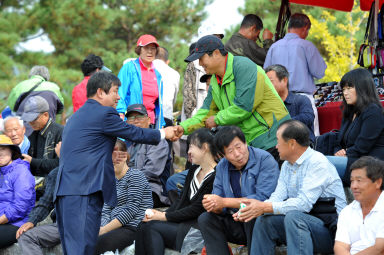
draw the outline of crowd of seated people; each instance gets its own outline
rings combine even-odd
[[[211,35],[200,38],[187,60],[199,59],[207,73],[204,79],[212,80],[204,106],[196,111],[197,117],[192,117],[176,126],[171,126],[172,136],[165,134],[162,98],[164,93],[162,76],[152,63],[159,49],[159,44],[153,35],[142,35],[137,42],[136,52],[140,57],[125,61],[117,77],[105,70],[101,61],[87,79],[107,73],[122,84],[116,84],[116,105],[112,111],[125,128],[140,129],[160,129],[160,138],[155,146],[127,139],[118,139],[108,165],[115,174],[113,193],[118,194],[116,206],[105,203],[101,211],[97,242],[91,249],[94,254],[121,251],[130,246],[135,247],[135,254],[164,254],[166,248],[180,252],[190,241],[189,234],[196,232],[207,254],[231,254],[228,242],[247,246],[249,254],[273,254],[275,247],[282,244],[287,245],[287,254],[384,254],[384,202],[382,194],[384,183],[384,114],[371,73],[364,69],[351,70],[342,77],[340,85],[343,90],[342,114],[343,120],[335,141],[331,155],[326,155],[314,149],[314,113],[309,99],[291,90],[289,68],[276,63],[264,70],[249,59],[226,52],[221,41]],[[0,147],[0,250],[17,242],[24,254],[42,254],[42,248],[51,247],[62,243],[60,229],[55,217],[54,190],[61,178],[57,176],[61,168],[60,149],[65,127],[57,123],[50,113],[57,111],[42,93],[15,96],[15,91],[11,96],[22,103],[21,110],[13,112],[1,122]],[[189,147],[187,153],[191,161],[179,182],[181,193],[173,192],[174,199],[169,199],[165,186],[172,171],[172,146],[164,138],[175,141],[184,134],[188,134]],[[43,193],[37,196],[34,176],[44,177]],[[273,96],[273,101],[258,98],[261,87]],[[348,205],[343,191],[350,188],[355,200]],[[273,107],[278,107],[282,119],[276,120],[275,115],[270,116]],[[260,131],[265,140],[249,130],[250,123]],[[245,73],[242,67],[248,67],[250,80],[238,78]],[[38,226],[50,213],[54,222]],[[243,104],[246,99],[255,101],[254,107]],[[82,112],[80,104],[73,117]],[[32,129],[27,137],[25,125]],[[228,67],[228,72],[222,73],[222,66]],[[101,97],[113,92],[100,92]],[[116,139],[112,131],[109,138]],[[250,85],[258,89],[249,90]]]

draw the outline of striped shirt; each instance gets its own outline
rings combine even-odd
[[[269,199],[264,202],[272,202],[272,205],[274,214],[286,214],[287,212],[295,210],[305,212],[309,212],[319,197],[335,197],[335,204],[338,214],[346,205],[346,201],[342,183],[338,174],[335,168],[324,155],[308,147],[308,148],[293,165],[286,161],[283,163],[277,186]]]
[[[192,199],[199,189],[206,179],[207,179],[213,174],[214,170],[215,169],[210,169],[212,170],[208,172],[200,183],[199,182],[197,178],[198,173],[201,171],[201,167],[200,167],[194,172],[194,176],[191,182],[190,187],[190,199]]]
[[[151,188],[145,176],[141,171],[130,168],[127,172],[120,180],[116,179],[117,198],[118,202],[116,207],[112,207],[106,204],[105,203],[102,211],[101,222],[101,226],[104,226],[114,219],[116,218],[123,226],[131,226],[136,228],[142,220],[144,218],[145,210],[153,207]]]

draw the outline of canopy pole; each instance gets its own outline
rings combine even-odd
[[[378,20],[379,4],[379,0],[375,0],[375,4],[374,17],[374,32],[375,30],[373,44],[375,45],[372,45],[376,48],[378,45],[378,38],[377,34],[378,30]]]

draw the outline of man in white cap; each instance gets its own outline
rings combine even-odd
[[[33,175],[41,176],[45,176],[53,169],[59,165],[59,159],[55,152],[55,147],[62,139],[63,126],[55,122],[49,115],[49,106],[47,101],[43,97],[35,96],[27,99],[24,109],[24,112],[21,117],[25,121],[29,123],[33,130],[32,134],[28,137],[30,141],[30,148],[27,154],[23,154],[24,159],[30,163],[31,167],[31,171]]]

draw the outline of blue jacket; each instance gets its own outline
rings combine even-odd
[[[284,102],[285,105],[292,119],[298,120],[305,124],[309,129],[310,131],[310,138],[313,143],[315,140],[313,122],[315,117],[310,100],[305,96],[304,95],[296,94],[289,92],[287,97]]]
[[[119,72],[118,77],[121,81],[121,85],[118,92],[121,99],[119,101],[116,108],[117,112],[121,113],[125,113],[128,106],[132,104],[143,104],[142,83],[141,73],[140,66],[139,58],[131,61],[129,61],[124,65]],[[162,128],[165,124],[163,113],[163,98],[163,83],[162,78],[159,72],[155,70],[158,85],[159,97],[155,104],[156,128]]]
[[[80,195],[89,195],[98,191],[102,191],[104,202],[111,206],[115,206],[117,201],[114,170],[112,160],[112,154],[116,141],[116,137],[121,137],[130,141],[139,143],[158,144],[160,140],[160,131],[152,129],[143,129],[128,124],[121,120],[115,108],[103,106],[93,99],[88,99],[84,105],[77,111],[72,116],[68,121],[63,131],[59,170],[55,189],[54,200],[57,196]]]
[[[241,175],[241,189],[242,197],[245,197],[255,199],[262,201],[268,199],[276,187],[279,175],[279,168],[277,163],[271,154],[263,150],[249,146],[248,145],[249,159]],[[228,168],[230,163],[227,159],[223,158],[216,167],[216,176],[214,182],[213,191],[212,193],[223,197],[227,197],[231,198],[235,197],[231,188],[229,172]]]
[[[29,163],[20,159],[16,159],[9,165],[0,168],[0,216],[5,214],[10,224],[19,227],[28,221],[28,214],[29,214],[35,204],[35,180],[30,171]]]

